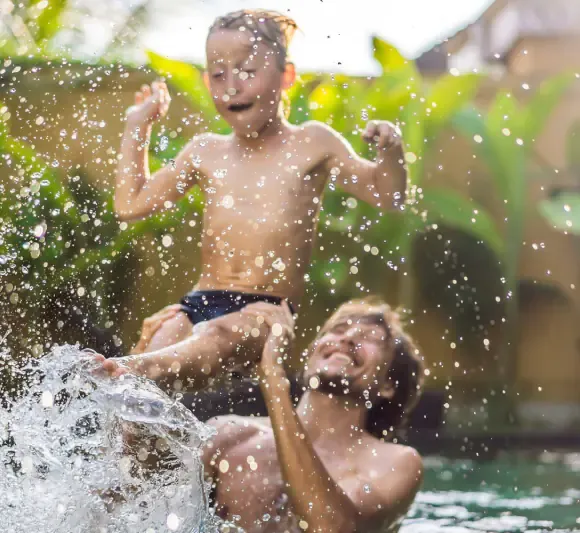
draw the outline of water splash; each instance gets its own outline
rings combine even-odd
[[[98,365],[90,354],[69,346],[58,348],[35,364],[33,384],[25,395],[11,404],[9,409],[0,411],[0,505],[2,530],[17,533],[61,533],[73,531],[80,533],[135,533],[173,531],[188,533],[214,531],[216,525],[208,511],[207,494],[200,455],[201,446],[212,434],[211,430],[200,422],[183,406],[162,393],[152,382],[132,376],[113,380],[95,371]]]

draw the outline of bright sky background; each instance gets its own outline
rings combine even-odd
[[[342,72],[365,75],[377,73],[377,68],[372,58],[370,35],[376,34],[394,44],[409,57],[415,57],[436,43],[452,35],[460,28],[473,21],[491,4],[493,0],[262,0],[255,3],[244,0],[189,0],[172,4],[168,11],[166,0],[160,0],[152,24],[153,29],[143,38],[144,46],[169,57],[204,62],[204,48],[207,31],[216,16],[238,9],[257,7],[272,9],[288,14],[294,18],[302,29],[296,36],[290,50],[293,58],[299,70]]]

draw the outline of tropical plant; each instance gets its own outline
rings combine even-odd
[[[412,309],[415,293],[413,269],[414,243],[417,236],[439,225],[461,230],[483,243],[499,256],[502,252],[502,241],[491,218],[481,206],[450,189],[424,186],[425,166],[432,156],[435,141],[445,127],[449,126],[455,114],[472,101],[480,82],[480,75],[470,74],[457,76],[446,74],[431,83],[422,77],[413,62],[403,57],[395,47],[375,36],[373,40],[374,56],[382,67],[382,75],[369,84],[361,80],[350,80],[337,76],[325,80],[315,88],[309,98],[311,117],[331,124],[345,134],[358,151],[370,157],[369,149],[362,144],[359,133],[367,119],[384,119],[399,123],[402,130],[410,181],[410,199],[400,212],[384,213],[374,224],[366,225],[365,221],[377,218],[367,206],[357,203],[357,208],[344,210],[344,198],[329,198],[325,204],[323,224],[342,233],[348,228],[367,227],[365,240],[371,241],[386,250],[396,268],[400,271],[398,301],[408,310]]]
[[[86,33],[82,28],[86,27],[87,18],[98,22],[101,13],[106,12],[109,19],[102,22],[110,26],[113,21],[116,29],[112,36],[104,38],[97,52],[102,59],[118,58],[121,54],[127,59],[127,47],[138,39],[140,34],[139,30],[147,23],[152,0],[146,0],[128,8],[127,12],[116,14],[114,9],[103,10],[102,3],[97,4],[80,0],[26,0],[17,3],[7,0],[3,6],[2,18],[0,26],[0,55],[7,57],[49,58],[75,56],[77,51],[86,39]]]
[[[505,215],[503,253],[501,257],[506,289],[505,316],[507,324],[501,367],[503,381],[511,388],[517,374],[516,350],[519,332],[519,302],[518,269],[523,238],[525,207],[528,183],[527,164],[532,154],[535,140],[541,132],[554,108],[575,77],[571,73],[566,73],[543,82],[526,105],[520,105],[509,91],[500,91],[487,112],[480,112],[474,109],[463,110],[453,118],[454,126],[473,143],[477,155],[488,167],[501,200]],[[509,415],[513,417],[514,399],[513,395],[508,403]]]
[[[550,191],[550,196],[539,203],[539,211],[548,223],[556,230],[573,235],[580,235],[580,121],[576,121],[570,129],[567,136],[566,151],[566,168],[562,170],[567,176],[572,178],[574,184],[570,187],[565,187]]]
[[[185,217],[201,213],[201,200],[197,191],[192,191],[172,210],[131,225],[119,223],[113,213],[112,198],[91,185],[80,171],[75,176],[65,177],[27,143],[10,135],[8,120],[0,120],[0,150],[7,179],[0,185],[3,201],[0,205],[0,270],[9,296],[4,302],[8,307],[2,310],[5,318],[12,314],[17,323],[24,312],[27,317],[21,338],[43,345],[55,341],[43,325],[62,306],[70,315],[70,308],[84,307],[86,313],[97,314],[95,320],[100,324],[110,322],[126,292],[121,273],[137,260],[133,251],[140,236],[151,233],[159,239]],[[167,143],[159,139],[151,145],[152,168],[157,168],[174,157],[179,145],[158,147]],[[0,104],[0,116],[7,116],[6,107]]]

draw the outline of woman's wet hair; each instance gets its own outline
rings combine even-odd
[[[392,398],[371,399],[373,404],[370,410],[366,422],[366,429],[376,437],[390,440],[407,427],[410,415],[417,404],[421,394],[424,380],[424,368],[423,361],[418,348],[413,340],[404,330],[400,314],[385,303],[375,298],[368,298],[350,301],[340,306],[325,324],[317,336],[319,338],[339,323],[349,318],[357,320],[361,320],[383,326],[387,333],[387,342],[388,350],[393,350],[393,356],[386,375],[396,389]]]
[[[257,42],[261,42],[276,52],[276,59],[278,67],[283,71],[285,69],[288,58],[288,47],[298,27],[295,21],[291,18],[275,11],[252,9],[246,9],[229,13],[217,18],[210,28],[208,36],[220,29],[246,30],[252,32]]]

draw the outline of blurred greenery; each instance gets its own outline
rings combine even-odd
[[[503,252],[500,256],[505,280],[506,298],[506,333],[503,338],[504,346],[500,367],[506,384],[514,383],[517,373],[516,354],[519,331],[519,284],[518,273],[523,236],[529,175],[528,165],[537,138],[543,130],[553,110],[575,78],[575,73],[565,73],[543,82],[526,104],[520,104],[510,92],[500,91],[488,110],[464,109],[455,115],[454,126],[472,142],[478,156],[488,167],[504,209],[505,219]]]
[[[17,2],[10,0],[3,0],[0,11],[0,57],[36,57],[45,59],[76,56],[94,59],[94,51],[80,52],[86,47],[88,34],[94,29],[90,23],[96,23],[104,29],[103,36],[98,45],[98,57],[103,60],[109,60],[123,56],[126,60],[130,56],[129,49],[135,48],[140,34],[139,30],[148,23],[152,2],[147,0],[134,4],[125,5],[114,0],[96,3],[86,0],[24,0]],[[105,12],[106,19],[101,18]],[[116,28],[110,34],[111,28]]]
[[[566,167],[562,171],[571,178],[574,186],[552,191],[550,197],[540,202],[539,208],[540,212],[551,226],[557,230],[569,234],[576,235],[580,235],[580,121],[576,121],[568,131],[566,147]]]

